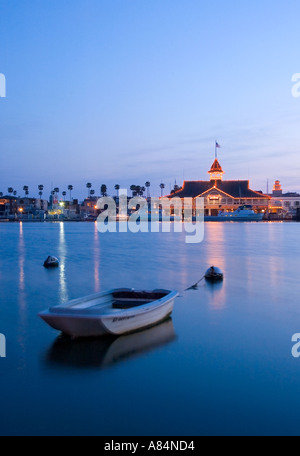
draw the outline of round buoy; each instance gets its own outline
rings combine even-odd
[[[219,281],[223,280],[223,273],[219,268],[212,266],[206,271],[205,275],[205,279],[210,281],[213,282]]]
[[[59,265],[59,260],[55,257],[51,256],[47,256],[49,257],[44,261],[44,267],[47,268],[51,268],[58,267]]]

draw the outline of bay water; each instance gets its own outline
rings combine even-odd
[[[300,225],[296,223],[205,223],[204,241],[198,244],[186,244],[184,233],[99,233],[95,223],[0,223],[0,333],[6,338],[6,357],[0,357],[0,435],[102,435],[106,436],[281,435],[300,435],[298,416],[300,405],[300,359],[292,356],[292,334],[300,333],[299,266],[300,253],[299,232]],[[125,336],[86,340],[70,340],[46,325],[37,315],[39,311],[74,298],[116,287],[132,287],[140,289],[162,288],[179,291],[171,319],[153,328]],[[224,273],[224,282],[212,285],[202,280],[196,290],[183,291],[199,280],[210,265],[218,266]],[[60,259],[59,269],[47,270],[42,264],[49,254]]]

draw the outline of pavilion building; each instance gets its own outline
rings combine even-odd
[[[204,208],[206,216],[213,216],[218,215],[219,211],[234,211],[241,205],[251,205],[255,212],[266,212],[268,209],[269,201],[271,197],[261,192],[250,189],[249,180],[223,180],[223,176],[224,172],[217,158],[217,156],[208,172],[210,180],[188,181],[184,181],[183,186],[178,190],[166,196],[170,199],[175,197],[184,198],[193,198],[194,201],[200,197],[204,198]]]

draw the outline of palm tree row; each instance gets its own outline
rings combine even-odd
[[[132,193],[132,196],[143,196],[147,188],[147,198],[149,198],[149,190],[151,185],[149,181],[145,182],[145,186],[135,185],[134,184],[129,187]],[[91,196],[95,195],[95,191],[92,187],[92,183],[89,182],[85,185],[88,190],[88,198],[91,198]],[[100,188],[100,192],[102,196],[107,196],[107,186],[103,183]],[[57,186],[51,191],[51,195],[57,198],[60,190]],[[37,186],[39,191],[38,193],[41,199],[44,189],[44,185],[41,184]],[[8,187],[8,193],[15,196],[17,195],[17,191],[12,188],[14,187]],[[29,194],[29,186],[25,185],[24,184],[23,189],[26,198]],[[70,201],[72,201],[72,197],[73,185],[68,185],[67,189],[68,189],[70,196]],[[161,196],[163,196],[163,191],[165,187],[165,183],[161,183],[159,186],[161,190]],[[117,192],[117,196],[119,196],[120,185],[116,184],[114,187]],[[65,200],[67,194],[66,190],[61,193]],[[0,192],[0,197],[3,197],[3,192]]]
[[[95,194],[95,190],[93,189],[92,188],[92,183],[88,182],[86,185],[86,186],[88,190],[88,198],[89,198]],[[107,196],[107,186],[104,184],[102,184],[100,188],[100,192],[102,195],[103,196]]]
[[[146,190],[144,186],[136,185],[132,185],[131,184],[130,189],[132,193],[132,196],[143,196],[143,194],[145,191]]]

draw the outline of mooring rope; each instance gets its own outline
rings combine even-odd
[[[197,289],[199,284],[205,277],[210,278],[207,276],[208,270],[196,283],[185,289],[180,292],[180,294],[181,294],[186,291],[194,289],[195,290]],[[213,265],[211,268],[210,268],[213,274],[213,277],[217,280],[221,280],[223,279],[223,273],[220,273],[222,272],[218,270],[217,272],[213,270],[215,269]],[[222,276],[222,277],[218,277],[218,276]]]
[[[198,285],[205,277],[205,275],[203,275],[196,283],[182,291],[187,291],[193,289],[197,289]]]

